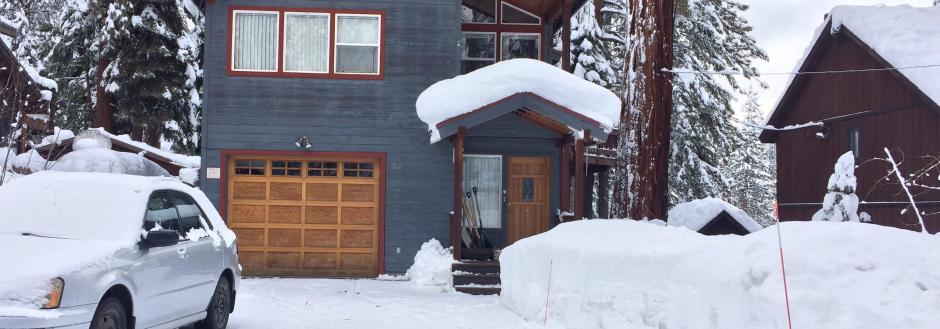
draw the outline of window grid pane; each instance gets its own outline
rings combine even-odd
[[[233,62],[233,69],[237,70],[258,71],[277,71],[277,52],[279,15],[275,13],[247,12],[235,12]]]
[[[285,57],[284,70],[291,72],[307,72],[324,73],[328,72],[329,58],[329,15],[323,14],[309,14],[287,13],[285,20]]]
[[[379,63],[381,24],[379,17],[373,16],[337,15],[335,63],[335,73],[367,74],[379,74]]]
[[[264,176],[266,173],[266,160],[235,160],[235,175],[242,176]]]

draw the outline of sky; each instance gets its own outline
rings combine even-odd
[[[933,0],[740,0],[752,6],[745,12],[745,16],[754,28],[751,34],[760,46],[769,55],[769,62],[759,61],[755,64],[761,72],[792,72],[798,60],[800,60],[806,48],[812,40],[814,32],[823,21],[824,15],[837,5],[870,5],[881,4],[890,5],[907,4],[918,7],[924,7],[932,5]],[[760,78],[769,85],[768,89],[753,88],[759,93],[761,108],[765,113],[771,112],[778,99],[783,92],[789,79],[787,75],[769,75]]]

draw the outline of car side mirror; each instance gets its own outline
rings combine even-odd
[[[147,232],[142,244],[146,247],[162,247],[176,245],[179,241],[180,237],[179,233],[175,230],[156,230]]]

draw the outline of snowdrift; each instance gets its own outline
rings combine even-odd
[[[530,321],[542,323],[547,308],[549,325],[573,328],[787,328],[776,231],[774,227],[745,236],[705,236],[682,228],[658,226],[635,221],[595,220],[563,224],[544,234],[522,240],[504,250],[501,256],[502,301],[505,306]],[[934,328],[940,319],[940,264],[936,260],[940,247],[940,238],[908,231],[862,223],[790,222],[781,225],[786,257],[794,328]]]

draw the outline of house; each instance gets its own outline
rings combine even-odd
[[[493,256],[493,249],[469,250],[460,243],[467,209],[476,213],[495,250],[558,224],[560,214],[585,215],[586,166],[604,166],[608,152],[588,151],[607,141],[611,128],[610,113],[619,116],[619,100],[591,86],[563,91],[526,73],[527,68],[549,73],[554,81],[568,81],[574,76],[549,66],[560,59],[562,68],[569,69],[570,13],[581,6],[585,0],[344,1],[290,0],[273,3],[259,0],[217,0],[206,5],[205,98],[201,185],[239,236],[240,261],[248,275],[336,276],[372,276],[384,272],[403,273],[411,264],[419,245],[433,237],[453,246],[458,259],[465,252]],[[504,89],[494,88],[513,78],[485,68],[503,63],[531,86]],[[610,100],[595,108],[567,100],[591,97]],[[560,54],[553,47],[554,34],[565,35]],[[464,207],[466,196],[476,188],[477,197]]]
[[[875,224],[917,230],[921,227],[914,211],[904,209],[910,205],[907,196],[890,173],[890,163],[871,159],[886,157],[885,147],[902,160],[900,170],[907,175],[928,167],[940,153],[940,66],[940,6],[917,8],[909,6],[838,6],[833,9],[816,33],[816,37],[797,67],[800,72],[852,71],[841,73],[805,74],[794,76],[768,121],[774,128],[814,123],[807,128],[780,131],[764,130],[760,137],[763,142],[776,144],[779,215],[781,220],[808,220],[821,206],[828,177],[837,158],[848,151],[854,152],[856,159],[857,193],[862,202],[860,211],[867,213]],[[940,191],[911,186],[912,191],[930,232],[940,231],[940,217],[931,214],[940,210]],[[938,177],[935,167],[929,171],[931,177]]]
[[[11,125],[16,122],[25,122],[15,141],[18,153],[26,152],[29,141],[40,138],[53,129],[53,122],[52,117],[55,111],[54,92],[57,88],[56,82],[40,76],[35,68],[21,62],[10,48],[9,39],[17,37],[18,30],[5,20],[0,20],[0,78],[3,82],[1,96],[3,101],[0,105],[0,145],[13,142],[6,139],[14,136]]]
[[[677,205],[668,211],[668,226],[683,227],[707,235],[746,235],[761,230],[763,227],[755,221],[746,213],[735,206],[717,198],[705,198]]]

